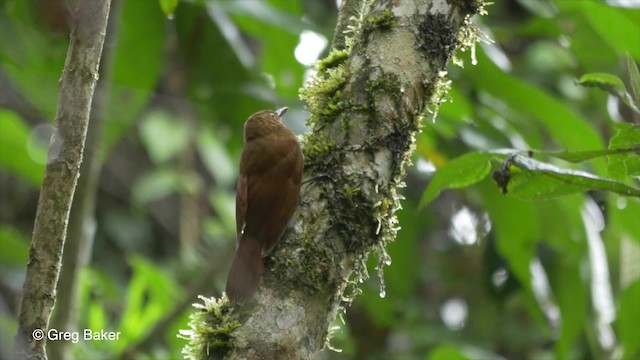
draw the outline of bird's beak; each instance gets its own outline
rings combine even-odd
[[[281,108],[276,110],[275,112],[278,117],[282,117],[282,115],[284,115],[288,109],[287,107],[283,107]]]

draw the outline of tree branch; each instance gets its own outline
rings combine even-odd
[[[67,238],[65,242],[60,276],[57,286],[57,291],[58,296],[51,320],[51,327],[61,331],[77,331],[77,326],[79,277],[81,270],[85,268],[90,259],[95,229],[95,204],[98,181],[102,166],[100,156],[105,118],[105,107],[110,86],[112,62],[119,20],[118,12],[120,8],[120,0],[112,0],[100,65],[100,76],[103,80],[97,83],[93,98],[84,150],[83,160],[79,170],[80,173],[70,213]],[[49,344],[47,348],[50,359],[71,359],[71,347],[73,343],[68,341],[57,341]]]
[[[94,90],[97,82],[99,63],[103,46],[110,4],[110,0],[97,0],[93,1],[79,1],[74,14],[74,27],[60,84],[56,122],[57,128],[51,140],[46,168],[38,206],[18,319],[18,330],[15,341],[15,354],[17,359],[46,359],[45,350],[47,332],[49,320],[56,296],[56,287],[59,274],[70,209],[80,168]],[[37,329],[43,331],[44,337],[40,337]]]

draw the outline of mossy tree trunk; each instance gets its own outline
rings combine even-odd
[[[332,52],[318,64],[319,72],[301,93],[311,113],[312,130],[302,140],[305,157],[305,179],[313,179],[303,186],[300,206],[287,232],[273,253],[265,259],[267,271],[255,304],[248,308],[238,324],[231,321],[222,303],[208,302],[206,307],[217,314],[202,324],[191,325],[197,331],[200,326],[217,328],[229,338],[218,337],[219,343],[213,344],[212,339],[192,342],[186,352],[201,358],[256,359],[309,359],[324,347],[328,337],[329,325],[353,295],[358,292],[358,279],[366,277],[365,259],[371,251],[376,252],[382,265],[389,262],[384,247],[394,239],[399,226],[395,213],[401,204],[398,188],[402,187],[406,169],[414,149],[414,141],[429,106],[435,106],[446,90],[445,70],[455,50],[474,42],[475,30],[468,18],[483,10],[481,0],[347,0],[342,7]]]

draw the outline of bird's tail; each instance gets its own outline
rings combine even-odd
[[[228,276],[226,287],[226,292],[229,299],[233,302],[241,299],[246,300],[250,299],[255,292],[257,291],[261,277],[264,272],[264,265],[262,257],[262,247],[255,237],[244,233],[240,241]]]

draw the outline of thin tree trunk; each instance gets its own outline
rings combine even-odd
[[[120,0],[113,0],[111,5],[106,34],[100,64],[100,76],[101,80],[96,86],[93,98],[80,173],[71,209],[67,237],[65,243],[60,276],[57,286],[57,298],[51,321],[51,327],[63,331],[77,331],[78,297],[79,276],[81,271],[89,263],[95,231],[95,203],[99,177],[102,167],[100,156],[106,110],[105,107],[109,92],[112,61],[116,39],[119,19],[118,12],[120,5]],[[70,359],[72,342],[68,341],[56,341],[48,344],[47,351],[50,359]]]
[[[333,51],[319,65],[318,75],[301,91],[311,113],[312,129],[303,142],[305,158],[305,178],[311,181],[304,185],[298,212],[285,235],[273,253],[265,259],[267,268],[260,291],[252,305],[241,310],[240,325],[232,319],[238,308],[229,315],[226,301],[205,301],[204,312],[195,313],[190,324],[191,331],[183,332],[191,341],[184,354],[197,358],[260,359],[309,359],[325,347],[329,337],[329,325],[358,292],[359,280],[367,277],[365,261],[371,250],[376,253],[382,266],[391,262],[385,250],[387,244],[394,239],[399,226],[395,213],[400,206],[399,188],[403,186],[405,171],[414,150],[414,141],[430,106],[436,106],[448,85],[444,78],[445,70],[454,51],[475,41],[474,28],[468,19],[483,8],[480,0],[347,0],[340,13]]]
[[[15,354],[17,359],[46,359],[45,350],[49,319],[56,299],[56,288],[59,275],[70,210],[81,163],[93,96],[98,77],[99,64],[105,35],[110,5],[110,0],[77,1],[77,7],[73,14],[73,24],[71,38],[64,69],[61,79],[56,118],[56,130],[51,139],[48,158],[35,221],[18,320],[18,329],[15,341]]]

